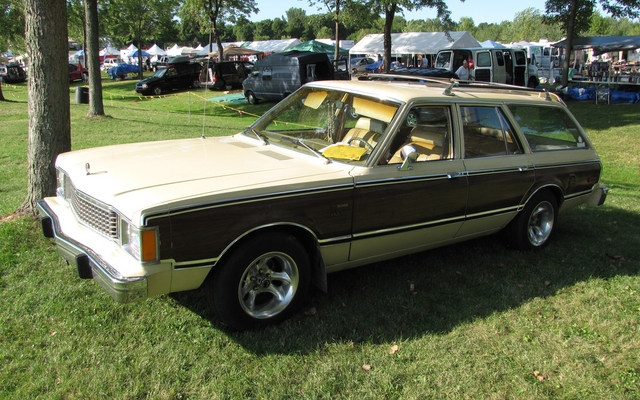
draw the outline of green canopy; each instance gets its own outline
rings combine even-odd
[[[286,50],[286,52],[293,51],[305,51],[319,53],[324,53],[332,56],[335,52],[335,46],[314,40],[310,40],[312,41],[303,42],[296,45]],[[339,54],[344,55],[348,55],[349,51],[341,48],[339,50]]]

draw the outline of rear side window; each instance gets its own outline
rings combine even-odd
[[[491,57],[489,52],[479,52],[477,55],[476,67],[490,67],[491,65]]]
[[[515,139],[513,129],[511,125],[505,117],[502,111],[499,107],[485,107],[473,106],[471,107],[460,107],[463,124],[464,146],[465,158],[473,158],[514,154],[522,154],[523,152],[521,148]]]
[[[576,125],[566,111],[559,108],[543,107],[539,107],[528,105],[509,105],[509,108],[529,144],[530,147],[533,152],[587,148],[587,142]]]

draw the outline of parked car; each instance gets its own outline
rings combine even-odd
[[[364,73],[365,71],[366,66],[373,64],[377,61],[372,58],[368,57],[361,57],[357,58],[353,58],[350,60],[351,72],[354,73]]]
[[[200,78],[199,78],[201,66],[199,63],[185,62],[180,60],[170,62],[168,67],[159,69],[150,77],[139,81],[136,85],[136,92],[143,94],[150,94],[159,95],[167,91],[179,89],[186,89],[192,87],[200,87]]]
[[[84,82],[88,82],[88,69],[84,68],[81,63],[77,64],[78,65],[69,63],[68,65],[69,71],[69,82],[73,82],[77,80],[81,80]]]
[[[209,61],[204,64],[204,67],[201,73],[201,82],[211,82],[211,86],[215,89],[219,90],[224,89],[229,90],[242,86],[242,82],[251,74],[254,68],[254,63],[243,61],[227,61],[215,62]]]
[[[20,64],[16,63],[11,63],[0,67],[0,76],[1,80],[7,83],[18,83],[26,81],[26,74],[24,70]]]
[[[311,283],[326,291],[326,274],[505,231],[507,240],[520,250],[539,250],[549,244],[558,222],[558,213],[583,204],[602,205],[608,189],[600,183],[602,164],[586,133],[557,96],[533,89],[496,87],[490,84],[449,85],[438,82],[350,81],[310,82],[266,112],[244,131],[230,136],[119,145],[62,153],[55,162],[58,175],[57,195],[39,201],[44,235],[55,239],[60,255],[75,267],[82,278],[94,278],[116,301],[124,302],[206,286],[210,305],[226,326],[236,329],[259,327],[287,319],[300,305]]]

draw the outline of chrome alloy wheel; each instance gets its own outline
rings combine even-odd
[[[238,286],[238,299],[243,310],[252,317],[258,319],[264,319],[272,317],[285,310],[292,301],[298,288],[299,274],[298,267],[294,260],[286,254],[278,252],[270,252],[262,255],[253,261],[244,272]]]
[[[543,201],[537,205],[535,209],[532,212],[529,219],[527,228],[529,241],[534,246],[540,246],[545,243],[551,234],[553,227],[555,214],[553,205],[547,201]]]

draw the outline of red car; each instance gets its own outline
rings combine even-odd
[[[88,80],[88,71],[87,69],[83,67],[81,63],[78,63],[77,65],[69,63],[69,81],[72,82],[78,80],[82,80],[83,82],[87,82]]]

